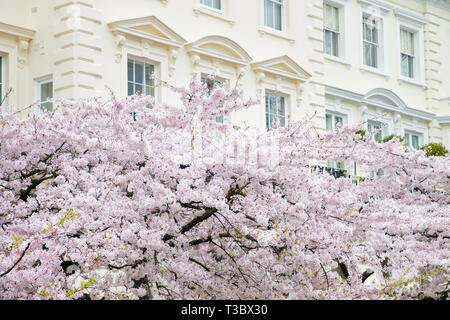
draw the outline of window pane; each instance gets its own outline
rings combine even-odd
[[[371,59],[372,59],[370,67],[371,66],[377,68],[378,64],[378,57],[377,59],[378,47],[375,45],[371,45]]]
[[[378,47],[375,45],[367,43],[364,43],[363,47],[364,49],[364,64],[368,66],[375,67],[376,69],[377,65],[377,53]]]
[[[405,137],[404,140],[405,140],[407,145],[410,146],[411,144],[410,138],[410,134],[409,133],[405,133]]]
[[[370,28],[368,24],[368,18],[363,18],[363,39],[369,41],[371,41],[372,40],[371,35]]]
[[[330,114],[326,114],[326,131],[331,131],[333,130],[332,121],[332,116]]]
[[[135,91],[134,93],[134,86],[132,82],[128,82],[128,94],[129,96],[134,95]]]
[[[44,101],[48,99],[53,97],[53,86],[52,82],[46,82],[48,83],[41,84],[41,101]]]
[[[213,8],[217,9],[218,10],[222,10],[221,5],[221,0],[213,0]]]
[[[327,54],[331,55],[332,53],[332,32],[328,30],[324,30],[324,52]]]
[[[3,99],[3,58],[4,57],[0,56],[0,101],[4,100]]]
[[[201,0],[201,4],[202,4],[206,6],[212,6],[212,0]]]
[[[343,118],[338,116],[335,116],[335,127],[337,130],[338,124],[342,127],[343,125]]]
[[[265,102],[266,110],[266,128],[269,129],[273,127],[275,121],[278,120],[280,128],[286,126],[286,113],[285,98],[274,94],[268,94],[265,99],[266,103]]]
[[[371,34],[372,42],[377,43],[378,43],[378,30],[376,24],[375,20],[374,22],[373,20],[371,30]]]
[[[141,84],[137,84],[136,82],[134,90],[135,95],[136,94],[141,94],[143,91],[142,85]]]
[[[52,102],[44,102],[47,101],[49,99],[53,98],[53,84],[52,82],[48,82],[46,83],[42,83],[40,86],[40,95],[41,99],[40,100],[45,103],[42,103],[41,106],[49,111],[52,111],[53,107],[53,106]]]
[[[335,7],[325,4],[324,9],[324,26],[335,31],[339,31],[339,9]]]
[[[269,0],[265,0],[265,25],[269,27],[274,27],[274,14],[273,16],[274,7],[273,9],[274,5],[273,2]]]
[[[274,16],[275,14],[274,21],[275,21],[274,28],[278,30],[282,30],[282,6],[280,5],[274,5]]]
[[[401,74],[404,76],[412,78],[414,77],[414,57],[401,53]]]
[[[133,82],[134,80],[134,62],[132,60],[128,60],[128,68],[127,66],[128,74],[128,81],[129,81]]]
[[[339,48],[338,47],[338,34],[333,32],[332,35],[332,55],[336,56],[340,55],[338,53]]]
[[[145,95],[149,95],[153,96],[155,95],[154,92],[154,88],[150,86],[146,86],[145,89]]]
[[[410,78],[414,78],[414,57],[410,56],[408,58],[409,63],[408,61],[408,65],[409,65],[408,71],[408,75]]]
[[[412,145],[413,148],[418,149],[419,149],[419,137],[416,135],[411,135]]]
[[[406,30],[402,29],[401,28],[400,35],[401,47],[401,51],[402,53],[406,53],[410,55],[414,55],[414,34]]]
[[[135,65],[135,80],[133,80],[137,83],[143,84],[144,82],[144,67],[142,63],[135,62],[134,67]]]

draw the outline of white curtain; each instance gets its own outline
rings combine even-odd
[[[325,3],[324,10],[324,26],[329,29],[336,31],[339,31],[339,9],[330,5],[326,4]]]
[[[406,53],[410,55],[414,55],[414,34],[406,30],[402,29],[401,30],[400,35],[401,47],[401,51],[402,53]]]

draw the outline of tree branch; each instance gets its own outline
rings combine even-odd
[[[29,248],[31,243],[28,243],[26,247],[19,258],[13,265],[12,267],[11,267],[6,271],[1,274],[0,273],[0,277],[2,277],[6,275],[11,272],[14,268],[23,258],[26,252]]]

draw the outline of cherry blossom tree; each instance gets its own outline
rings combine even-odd
[[[246,98],[238,86],[228,91],[219,86],[210,94],[205,85],[193,80],[185,87],[165,86],[180,96],[180,106],[158,105],[149,96],[135,96],[119,99],[112,95],[110,100],[90,99],[75,101],[55,101],[56,111],[28,115],[9,113],[0,114],[0,299],[393,299],[446,299],[448,295],[449,263],[450,157],[426,157],[425,151],[409,149],[395,138],[385,143],[377,143],[368,135],[357,134],[363,126],[341,128],[335,132],[318,132],[307,119],[267,131],[216,122],[218,116],[236,114],[248,108],[257,108],[257,100]],[[327,160],[356,162],[368,172],[383,169],[385,174],[375,179],[338,178],[317,172],[314,166]]]

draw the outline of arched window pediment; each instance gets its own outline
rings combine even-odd
[[[401,110],[405,110],[407,107],[405,103],[398,95],[391,91],[387,89],[382,88],[378,88],[369,91],[368,93],[364,95],[363,100],[365,103],[383,106],[387,107]]]

